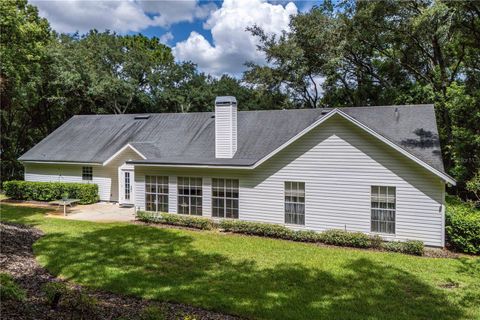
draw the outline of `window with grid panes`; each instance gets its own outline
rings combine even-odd
[[[231,218],[238,219],[239,215],[239,180],[231,179],[218,179],[214,178],[212,181],[212,216],[222,218]]]
[[[82,167],[82,180],[85,181],[92,181],[93,179],[93,168],[90,166],[84,166],[86,167]]]
[[[147,211],[162,212],[168,212],[168,191],[169,193],[168,184],[168,176],[145,176],[145,193],[146,209]]]
[[[178,177],[177,183],[178,189],[178,214],[198,215],[202,215],[202,178],[186,177]]]
[[[371,186],[371,231],[381,233],[395,234],[395,225],[396,203],[396,188],[389,186]]]
[[[305,182],[297,182],[285,181],[285,223],[290,224],[305,225]]]

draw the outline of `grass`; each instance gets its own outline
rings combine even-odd
[[[13,300],[16,301],[21,301],[25,300],[26,294],[25,290],[20,287],[9,274],[5,273],[0,273],[0,300],[3,301]]]
[[[309,244],[246,236],[220,234],[214,231],[195,231],[166,229],[121,223],[93,223],[44,217],[45,210],[2,205],[1,220],[35,225],[46,233],[33,247],[41,264],[54,274],[85,286],[146,298],[179,302],[251,318],[275,319],[480,319],[480,258],[437,259],[351,249],[319,247]]]

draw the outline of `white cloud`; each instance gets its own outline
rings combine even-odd
[[[211,3],[205,4],[200,4],[193,0],[175,1],[124,0],[118,0],[114,1],[110,0],[91,1],[85,0],[31,0],[31,3],[39,7],[40,15],[48,19],[53,29],[59,32],[64,32],[69,33],[78,31],[83,33],[93,28],[95,28],[101,31],[108,29],[123,33],[130,31],[136,32],[152,26],[168,27],[172,24],[184,21],[192,22],[196,19],[202,19],[207,17],[212,10],[216,9],[215,5]]]
[[[165,43],[163,44],[167,44],[172,40],[173,40],[174,37],[172,33],[170,32],[168,32],[159,37],[160,42]]]
[[[261,64],[265,62],[264,54],[256,50],[257,40],[245,28],[256,24],[269,33],[278,34],[287,29],[290,15],[297,15],[297,8],[294,3],[289,3],[284,6],[271,4],[260,0],[225,0],[221,8],[213,12],[204,25],[205,28],[211,30],[213,41],[213,46],[200,34],[193,30],[187,40],[177,43],[173,49],[176,60],[190,60],[196,63],[202,71],[216,75],[220,75],[224,73],[238,74],[244,70],[244,62],[251,61]]]

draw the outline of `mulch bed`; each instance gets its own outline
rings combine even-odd
[[[42,288],[46,283],[63,281],[54,277],[38,264],[32,250],[32,244],[43,235],[41,231],[37,229],[18,224],[0,223],[0,242],[1,246],[0,255],[0,271],[10,274],[20,286],[26,290],[27,298],[24,302],[10,301],[1,301],[0,306],[0,319],[83,319],[81,315],[76,314],[61,304],[56,310],[51,310]],[[142,311],[147,307],[157,307],[162,309],[166,319],[183,319],[187,316],[191,319],[210,319],[214,320],[221,319],[228,319],[232,320],[241,318],[213,312],[181,304],[167,303],[141,299],[103,292],[90,290],[67,283],[69,288],[84,292],[97,301],[97,315],[88,319],[141,319]]]

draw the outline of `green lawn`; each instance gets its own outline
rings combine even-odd
[[[1,220],[35,225],[46,232],[46,236],[36,243],[34,249],[42,265],[55,274],[85,286],[148,298],[180,302],[243,316],[270,319],[480,319],[480,259],[467,258],[457,259],[439,259],[416,257],[393,253],[384,253],[338,248],[329,248],[278,240],[202,231],[198,232],[173,229],[162,229],[122,223],[92,223],[43,217],[43,210],[2,205]]]

